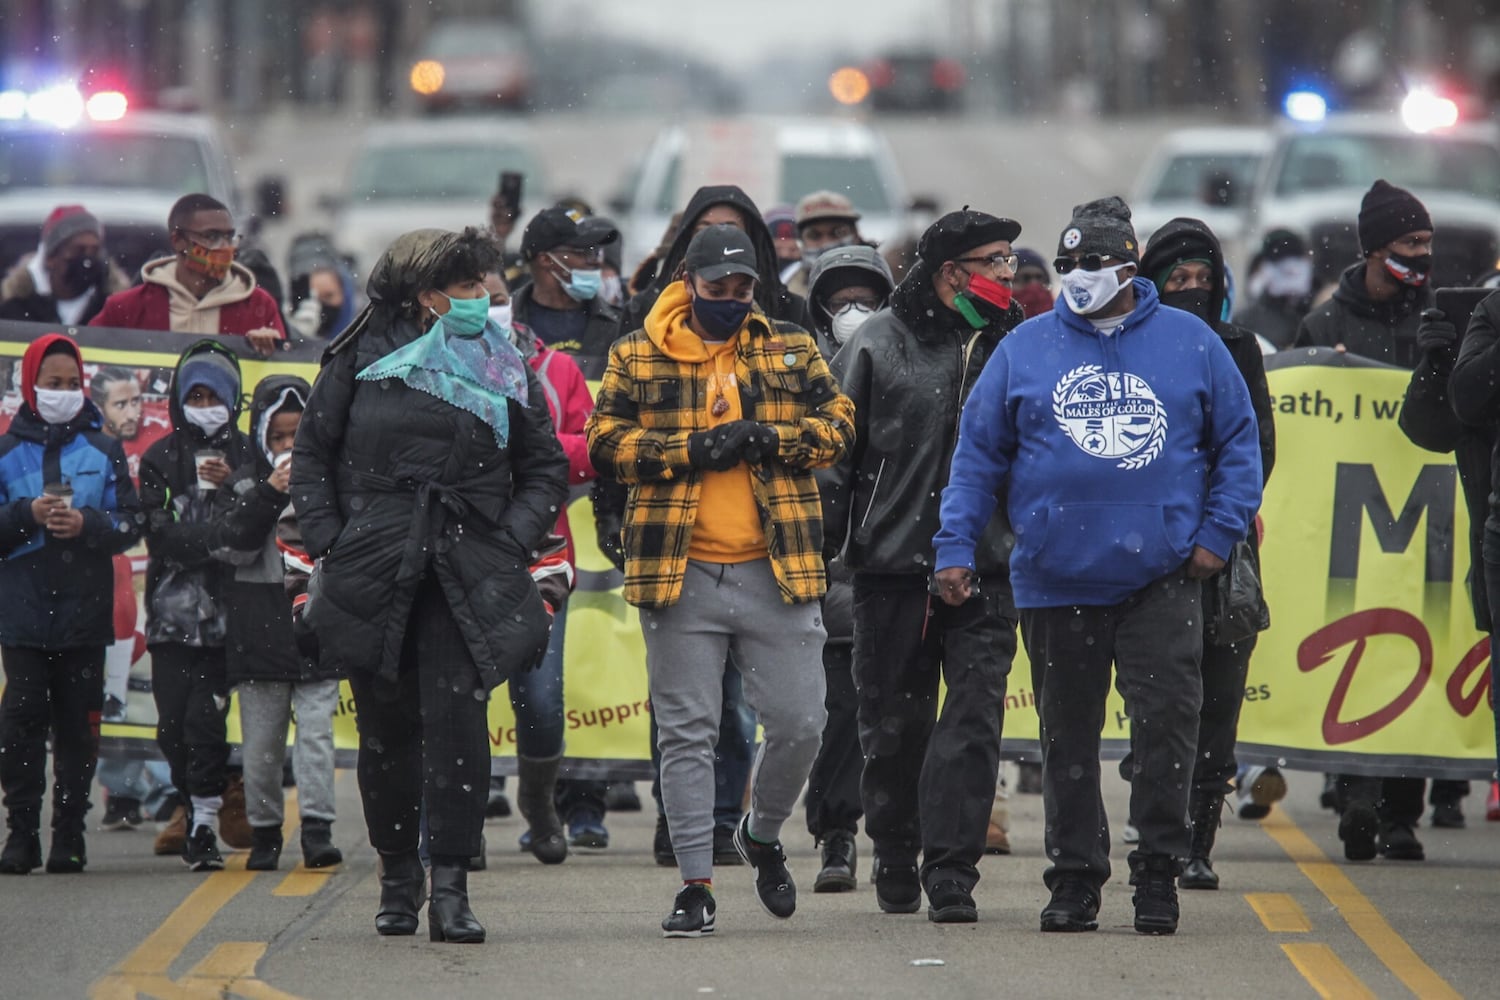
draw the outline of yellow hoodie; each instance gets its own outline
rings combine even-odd
[[[692,303],[684,281],[673,282],[664,289],[643,325],[647,336],[669,359],[696,366],[695,378],[707,389],[703,394],[708,428],[743,418],[740,395],[737,350],[744,328],[722,344],[707,343],[687,325]],[[700,470],[700,493],[688,549],[688,558],[712,563],[740,563],[768,557],[767,542],[751,483],[749,466],[742,462],[725,472]],[[713,406],[721,399],[728,405],[716,414]]]

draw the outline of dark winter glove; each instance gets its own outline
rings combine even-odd
[[[1450,370],[1456,362],[1458,337],[1457,327],[1449,321],[1441,310],[1431,309],[1424,311],[1416,337],[1419,350],[1440,366]]]
[[[742,460],[747,443],[761,426],[748,420],[736,420],[705,431],[690,434],[688,441],[689,462],[696,468],[711,471],[728,471]]]
[[[776,458],[779,453],[780,443],[779,435],[775,427],[765,424],[756,424],[744,448],[744,459],[754,464],[763,464]]]

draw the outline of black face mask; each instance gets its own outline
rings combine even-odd
[[[1432,254],[1413,256],[1390,253],[1386,262],[1386,269],[1398,282],[1413,287],[1425,284],[1432,266]]]
[[[1159,299],[1162,304],[1192,313],[1207,323],[1213,323],[1217,318],[1211,315],[1212,294],[1210,290],[1198,288],[1161,293]]]
[[[318,336],[323,337],[328,337],[338,332],[334,327],[343,306],[325,304],[321,304]]]
[[[65,283],[79,295],[88,291],[101,284],[107,272],[106,262],[102,258],[85,255],[70,259],[65,266],[63,277]]]

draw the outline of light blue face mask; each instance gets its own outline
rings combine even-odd
[[[599,294],[603,284],[603,269],[569,269],[553,256],[552,258],[567,274],[566,280],[562,282],[565,293],[575,301],[586,302],[594,299]]]
[[[450,309],[446,314],[438,315],[435,310],[431,310],[439,319],[446,331],[460,337],[473,337],[481,333],[489,319],[490,300],[488,295],[472,298],[454,298],[440,291],[450,302]]]

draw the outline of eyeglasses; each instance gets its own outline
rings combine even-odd
[[[177,231],[193,238],[198,243],[210,249],[228,246],[236,246],[240,245],[241,237],[233,230],[220,230],[198,231],[183,229]]]
[[[1086,271],[1099,271],[1105,266],[1104,262],[1116,259],[1107,254],[1089,253],[1076,259],[1068,256],[1057,257],[1053,262],[1053,267],[1059,275],[1068,274],[1076,268],[1080,268]]]
[[[1014,272],[1019,265],[1019,257],[1013,254],[1009,255],[997,253],[986,256],[972,256],[955,258],[956,262],[975,263],[982,263],[988,265],[991,269],[998,270],[1002,268]]]
[[[855,295],[840,301],[824,300],[823,307],[830,315],[836,315],[852,307],[858,307],[871,312],[877,311],[881,308],[883,301],[879,296],[872,294],[867,295]]]
[[[596,247],[583,248],[579,247],[560,247],[553,251],[554,255],[573,261],[595,264],[601,264],[604,260],[604,253],[602,248]]]

